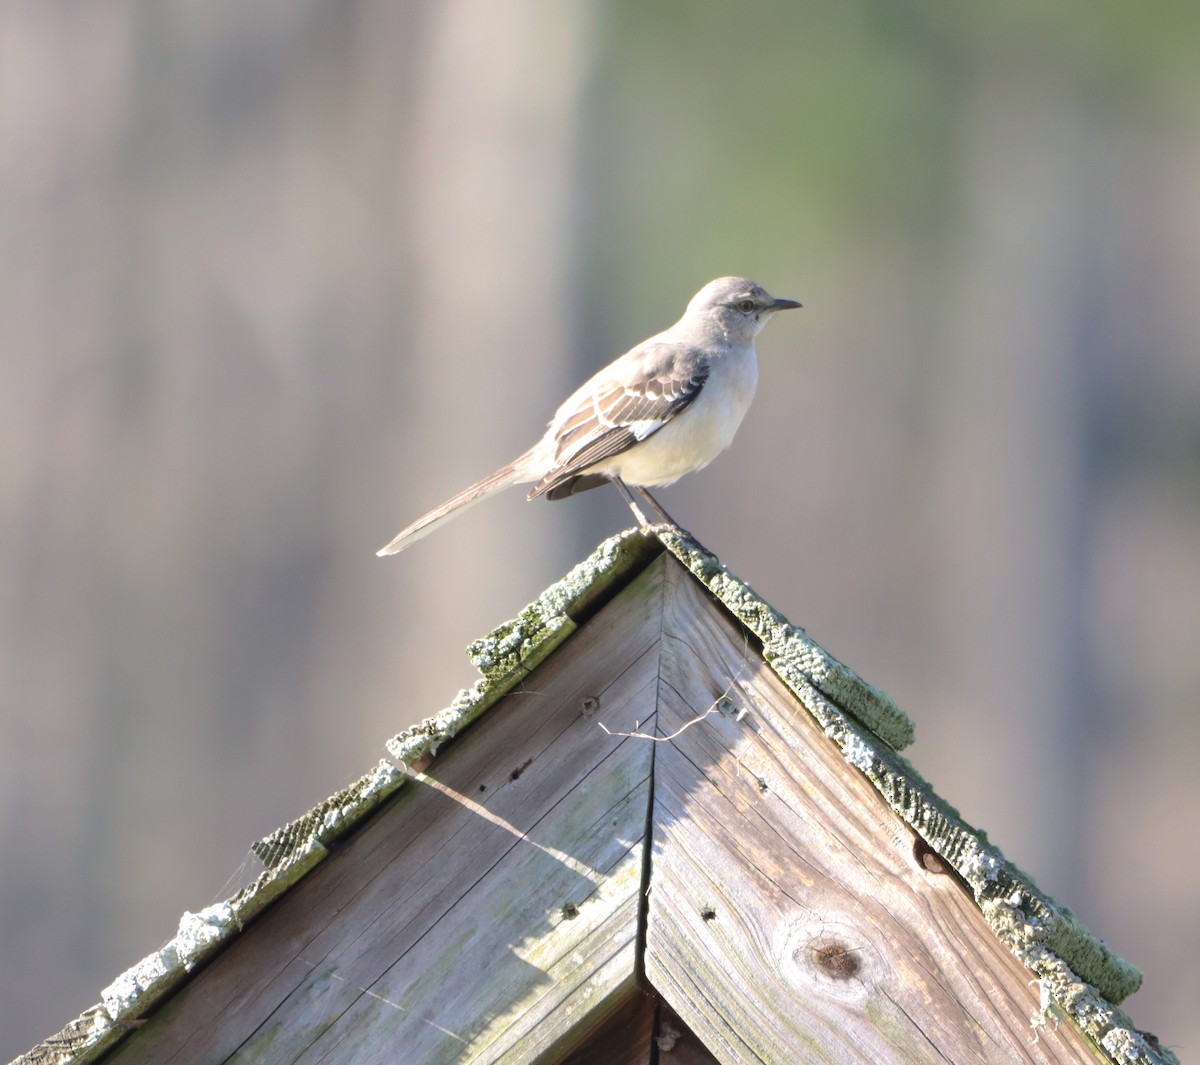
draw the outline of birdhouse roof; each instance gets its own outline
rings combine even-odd
[[[823,1048],[850,1039],[864,1060],[926,1060],[963,1037],[981,1040],[971,1060],[1166,1062],[1176,1060],[1118,1009],[1142,975],[1090,933],[1071,910],[1045,894],[935,791],[899,752],[913,739],[913,723],[892,701],[819,646],[686,534],[629,531],[608,540],[511,620],[467,649],[482,678],[446,708],[386,742],[391,758],[250,848],[262,871],[228,900],[182,917],[177,936],[105,987],[99,1003],[13,1065],[115,1061],[367,1061],[374,1046],[407,1047],[413,1061],[566,1061],[579,1040],[639,1011],[649,985],[686,1031],[720,1061],[786,1061],[801,1038]],[[941,997],[975,1019],[956,1030]]]

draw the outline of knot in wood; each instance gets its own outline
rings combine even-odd
[[[840,940],[827,939],[811,946],[812,957],[818,967],[827,975],[834,979],[844,980],[854,977],[859,969],[860,963],[853,949]]]
[[[805,914],[781,927],[777,957],[780,975],[806,994],[832,994],[841,1001],[862,1003],[875,985],[880,972],[879,954],[857,917],[851,919],[828,910],[821,914]]]

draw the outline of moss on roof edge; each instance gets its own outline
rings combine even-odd
[[[1034,1029],[1068,1016],[1114,1061],[1127,1065],[1179,1065],[1175,1055],[1147,1039],[1117,1005],[1141,986],[1142,973],[1095,937],[1069,908],[1038,890],[1031,877],[1006,859],[988,840],[986,833],[967,824],[888,740],[903,739],[906,718],[894,703],[830,656],[694,540],[663,530],[659,539],[763,644],[765,659],[811,713],[848,762],[864,773],[893,810],[966,881],[990,927],[1037,979],[1042,1007],[1030,1021]],[[872,723],[884,721],[882,734]]]
[[[251,851],[266,867],[254,880],[226,900],[182,916],[176,937],[126,970],[101,993],[101,1000],[50,1038],[14,1060],[10,1065],[87,1065],[109,1051],[157,1003],[177,987],[195,967],[213,955],[265,907],[326,857],[328,844],[347,833],[409,778],[405,770],[384,759],[372,770],[298,818],[251,845]],[[658,542],[633,530],[604,541],[590,555],[521,612],[467,649],[483,676],[472,688],[463,690],[447,708],[387,741],[386,747],[404,767],[435,754],[439,746],[462,730],[515,686],[576,629],[572,616],[601,599],[621,577],[640,568],[663,549]]]
[[[633,528],[610,538],[510,621],[471,645],[467,651],[483,676],[472,688],[463,690],[446,709],[387,740],[387,750],[405,767],[429,757],[518,684],[577,628],[576,618],[588,614],[628,575],[640,570],[665,547],[762,643],[766,661],[806,707],[848,761],[867,776],[896,813],[966,880],[991,928],[1037,978],[1043,1007],[1030,1021],[1034,1027],[1070,1016],[1114,1062],[1130,1065],[1179,1065],[1173,1053],[1153,1046],[1116,1005],[1141,984],[1141,972],[1097,941],[1069,909],[1037,890],[1032,880],[989,844],[985,833],[966,824],[897,750],[912,741],[913,723],[892,701],[819,646],[693,540],[664,529],[652,537]],[[250,847],[266,868],[254,881],[223,902],[183,916],[176,937],[126,971],[102,992],[102,1001],[11,1065],[88,1065],[112,1048],[146,1013],[268,905],[326,857],[328,844],[350,831],[408,779],[404,769],[382,760],[374,769],[311,810]]]
[[[328,855],[327,845],[348,832],[408,779],[403,770],[383,759],[376,767],[296,820],[277,830],[250,848],[267,866],[254,880],[223,901],[182,915],[176,936],[122,973],[101,992],[101,1001],[70,1022],[63,1030],[14,1060],[10,1065],[86,1065],[102,1056],[135,1027],[147,1011],[181,984],[195,967],[211,957],[257,915]]]
[[[606,539],[588,556],[517,615],[468,647],[468,654],[483,677],[471,688],[462,690],[447,708],[392,737],[386,744],[389,753],[399,762],[409,766],[436,754],[441,745],[454,737],[531,673],[554,650],[578,627],[575,619],[605,597],[611,588],[626,576],[641,569],[662,550],[660,543],[633,530]]]

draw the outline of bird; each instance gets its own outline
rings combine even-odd
[[[533,484],[526,497],[555,500],[612,482],[644,528],[653,525],[632,494],[636,493],[668,526],[675,524],[645,489],[669,484],[706,466],[729,446],[754,396],[758,375],[754,340],[775,313],[802,306],[795,300],[775,298],[759,285],[743,277],[721,277],[699,289],[676,324],[638,344],[592,376],[559,406],[542,437],[528,450],[412,522],[376,553],[382,557],[400,552],[483,499],[516,484]]]

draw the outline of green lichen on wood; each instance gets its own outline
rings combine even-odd
[[[352,827],[407,780],[403,771],[389,762],[381,760],[376,767],[304,814],[251,845],[251,850],[270,871],[282,870],[316,847],[326,846]]]
[[[1140,986],[1141,973],[1095,938],[1070,910],[1038,891],[1031,878],[1009,863],[988,841],[985,833],[967,825],[898,751],[913,740],[913,723],[890,698],[863,680],[780,614],[694,540],[669,530],[659,530],[656,537],[763,645],[765,659],[806,707],[848,760],[869,778],[895,812],[967,881],[995,933],[1046,983],[1056,1007],[1065,1011],[1096,1041],[1119,1039],[1124,1046],[1145,1045],[1150,1056],[1129,1061],[1171,1061],[1157,1056],[1114,1006]],[[502,695],[564,638],[558,625],[599,581],[618,581],[647,561],[646,534],[632,529],[609,540],[513,620],[472,646],[472,654],[485,677],[447,710],[395,738],[388,748],[404,762],[432,751]],[[1054,965],[1063,965],[1071,980],[1059,979]],[[1076,990],[1089,987],[1091,997]]]
[[[664,544],[761,643],[766,661],[798,697],[851,764],[864,772],[896,813],[966,880],[992,930],[1037,977],[1045,1006],[1030,1022],[1035,1028],[1058,1015],[1069,1018],[1114,1061],[1140,1065],[1174,1065],[1175,1056],[1148,1040],[1116,1005],[1139,988],[1143,975],[1094,936],[1071,910],[1038,890],[1031,878],[1006,860],[982,831],[969,826],[898,751],[913,740],[913,723],[891,700],[829,654],[762,599],[691,538],[664,529],[657,534]]]
[[[191,970],[215,953],[271,902],[328,855],[327,845],[354,826],[407,779],[402,770],[385,761],[302,816],[251,846],[266,867],[255,880],[227,899],[194,913],[184,912],[176,936],[123,972],[101,992],[101,1000],[51,1039],[16,1060],[12,1065],[47,1065],[65,1062],[80,1065],[95,1061],[130,1030],[131,1026],[186,979]]]
[[[1111,1061],[1136,1065],[1178,1065],[1177,1057],[1140,1032],[1116,1005],[1140,986],[1141,972],[1098,941],[1069,909],[1038,891],[1031,878],[1007,861],[981,831],[966,824],[898,751],[912,740],[913,724],[892,701],[822,649],[688,537],[663,529],[654,536],[633,529],[610,539],[513,619],[471,645],[468,653],[484,676],[440,712],[387,741],[388,750],[405,766],[433,753],[524,679],[604,601],[665,547],[762,643],[765,659],[840,749],[847,762],[861,771],[896,812],[966,881],[991,928],[1037,978],[1042,1008],[1030,1021],[1034,1028],[1069,1017]],[[255,881],[224,902],[182,918],[178,936],[117,978],[94,1007],[13,1065],[84,1064],[98,1059],[143,1015],[256,914],[327,855],[327,844],[350,830],[406,780],[405,771],[383,761],[373,771],[252,847],[267,867]]]
[[[825,650],[730,572],[712,555],[693,540],[665,529],[658,534],[664,545],[724,604],[726,608],[762,642],[764,658],[790,687],[797,677],[803,678],[861,722],[893,748],[899,750],[913,742],[914,728],[912,721],[889,697],[872,686]]]
[[[467,649],[468,656],[485,679],[501,681],[519,669],[529,672],[575,630],[574,622],[563,614],[546,616],[539,601],[535,602],[510,621],[499,627],[487,636],[472,642]]]
[[[442,744],[455,736],[519,683],[577,629],[576,617],[592,613],[595,604],[628,576],[661,550],[657,542],[634,530],[621,533],[601,543],[593,553],[547,589],[514,618],[468,646],[467,653],[483,677],[471,688],[462,690],[447,708],[398,734],[386,743],[390,754],[406,766],[435,753]]]
[[[1033,1028],[1059,1015],[1072,1021],[1113,1060],[1131,1065],[1179,1065],[1172,1052],[1152,1044],[1116,1005],[1139,988],[1143,977],[1139,970],[1095,938],[1071,910],[1038,890],[1032,879],[1005,858],[988,840],[985,833],[968,825],[951,805],[940,797],[907,759],[884,744],[811,685],[800,681],[796,689],[801,700],[849,763],[866,775],[890,806],[967,882],[986,920],[998,937],[1038,979],[1046,1005],[1030,1020]]]

